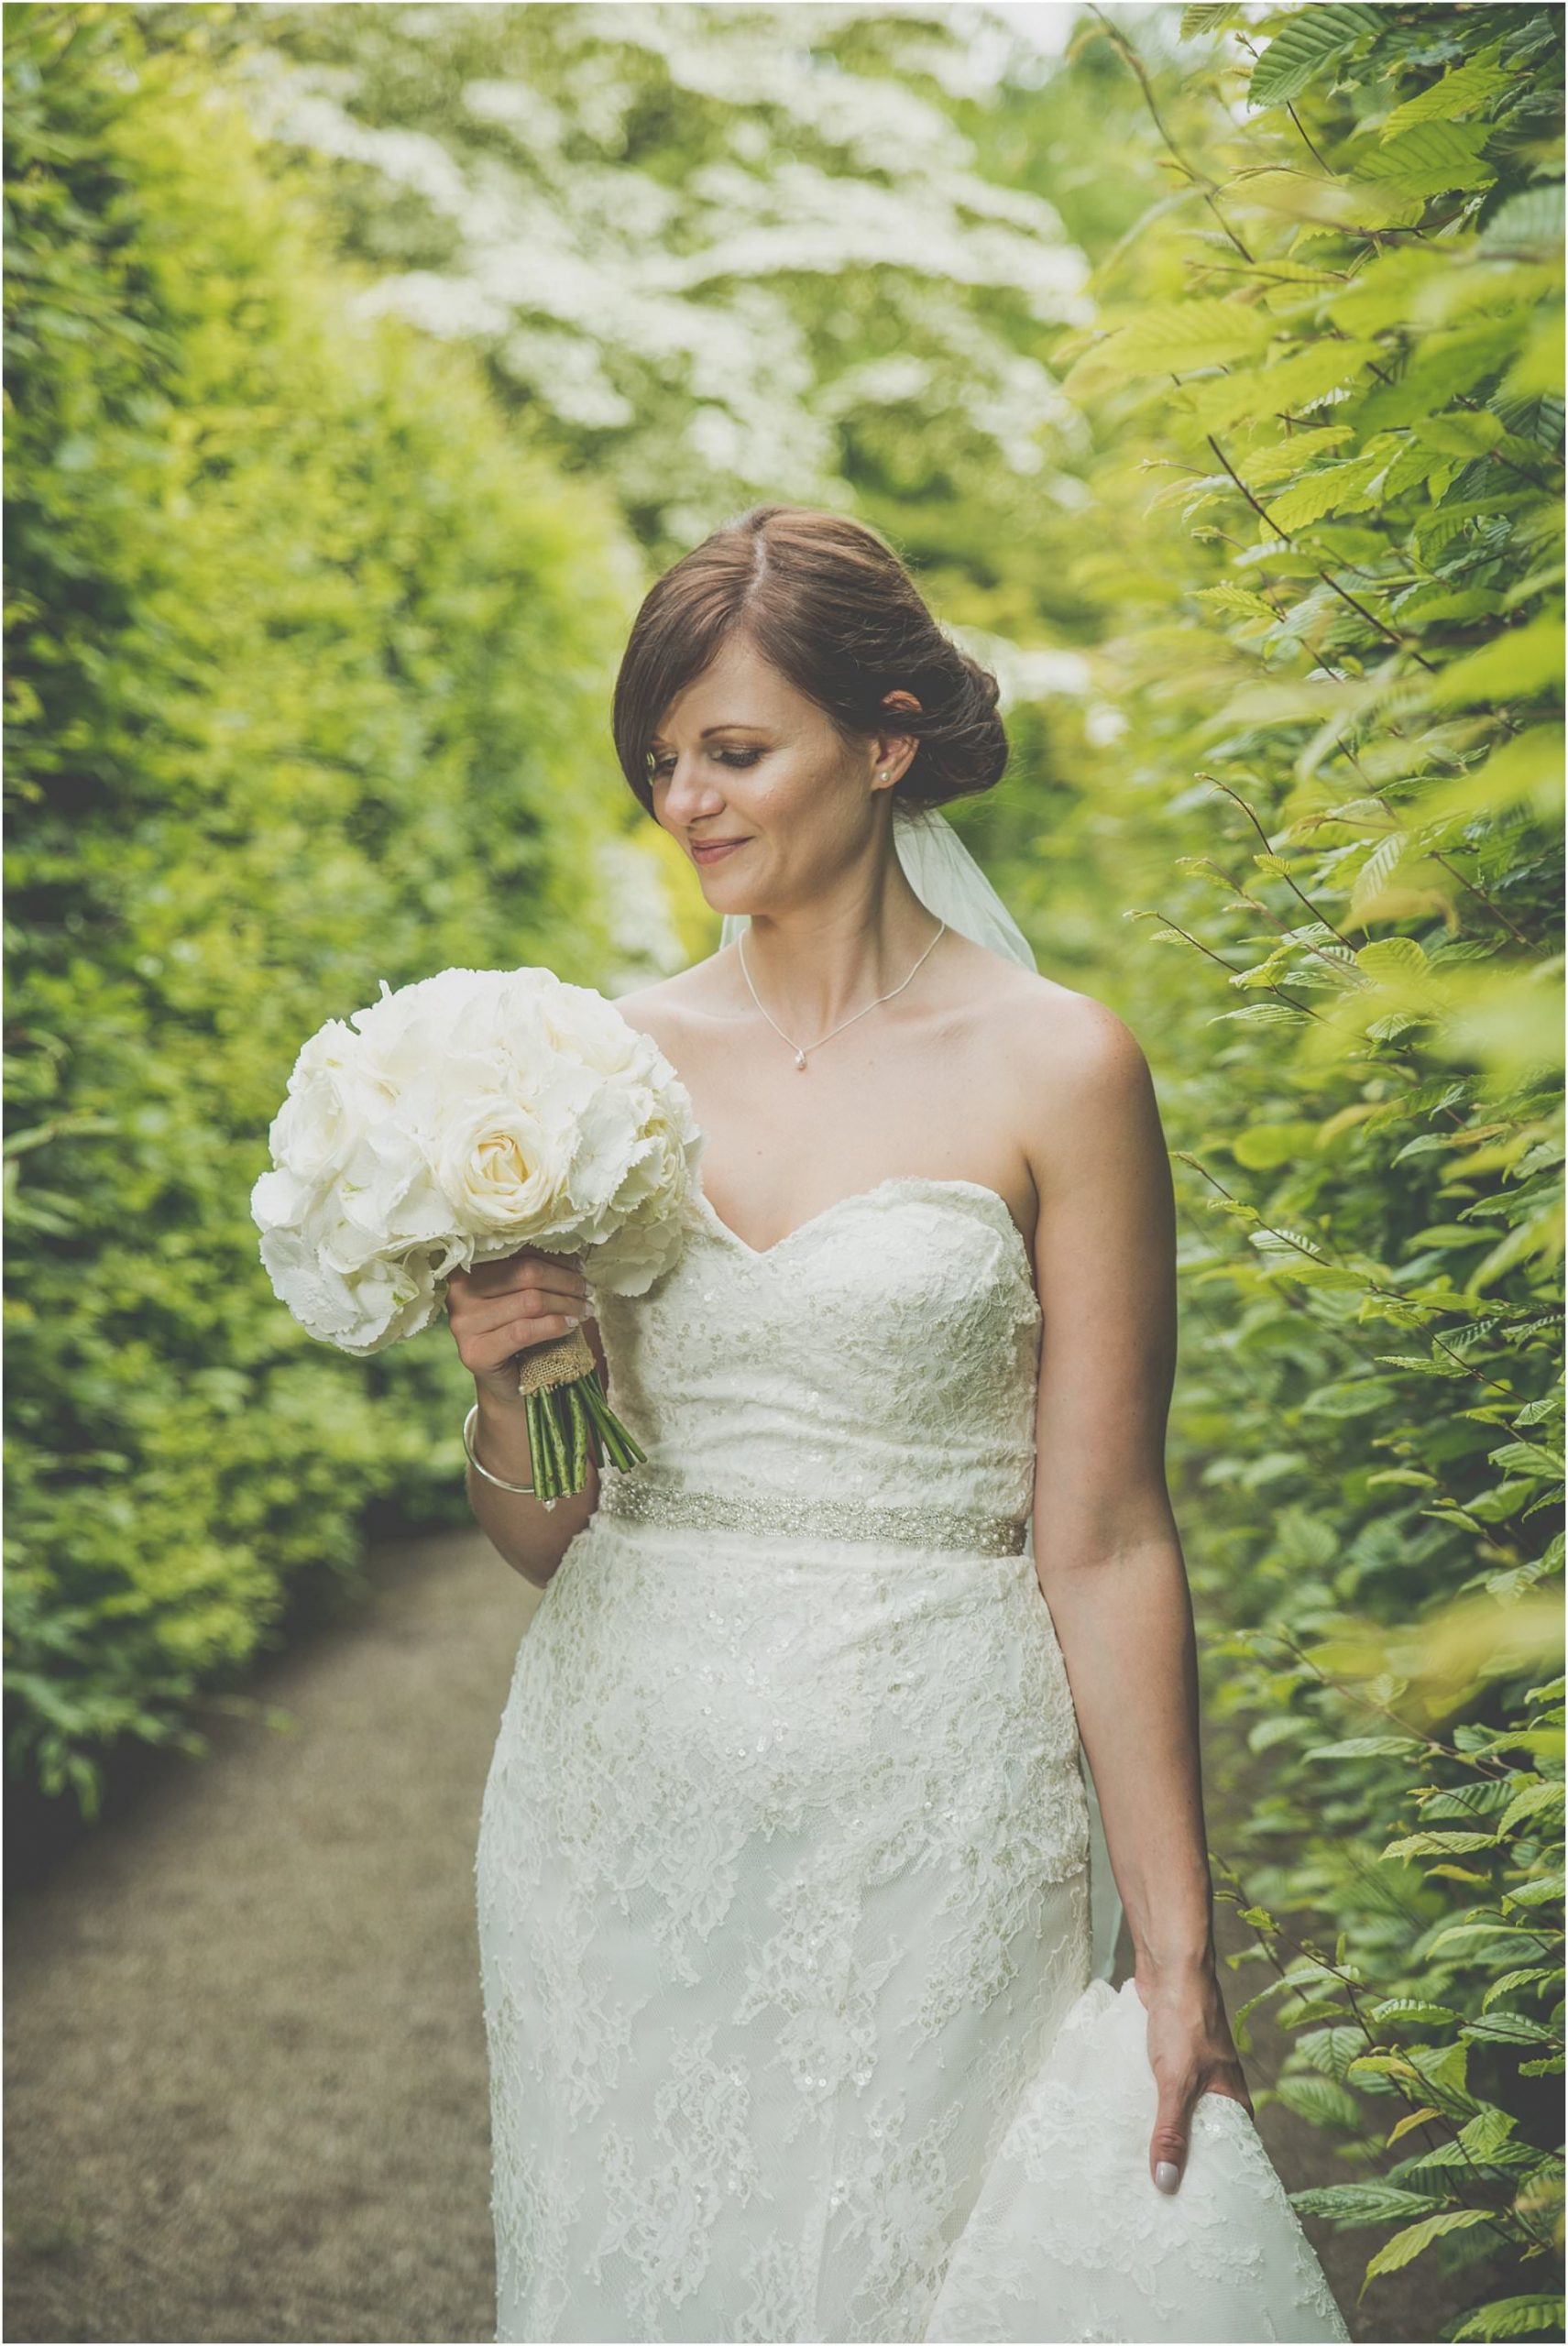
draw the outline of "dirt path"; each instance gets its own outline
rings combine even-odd
[[[255,1720],[221,1720],[206,1759],[168,1769],[131,1813],[86,1838],[6,1918],[5,2336],[11,2341],[488,2341],[494,2330],[487,2084],[473,1899],[473,1862],[482,1791],[518,1640],[538,1598],[478,1535],[405,1543],[378,1551],[365,1605],[272,1664],[258,1691],[294,1715],[288,1735]]]
[[[473,1859],[482,1791],[513,1660],[538,1596],[474,1533],[378,1548],[364,1598],[271,1663],[254,1691],[292,1716],[287,1735],[252,1718],[219,1720],[203,1760],[161,1761],[128,1812],[82,1839],[6,1916],[5,2337],[10,2341],[487,2341],[494,2334],[488,2096],[473,1900]],[[1362,2339],[1430,2340],[1445,2310],[1426,2276],[1377,2286],[1352,2326]],[[1264,2139],[1291,2187],[1343,2176],[1324,2139],[1277,2108],[1263,2113]],[[1349,2308],[1370,2242],[1365,2234],[1322,2244],[1332,2280]],[[1249,1969],[1226,1983],[1239,2001],[1259,1982]]]

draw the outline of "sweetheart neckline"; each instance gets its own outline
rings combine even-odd
[[[1010,1240],[1014,1262],[1036,1311],[1043,1320],[1043,1310],[1036,1288],[1029,1248],[1006,1200],[994,1187],[960,1177],[937,1177],[916,1174],[892,1174],[865,1189],[846,1194],[795,1227],[766,1249],[755,1248],[720,1217],[707,1194],[699,1167],[693,1169],[693,1189],[699,1205],[717,1232],[755,1265],[762,1265],[802,1236],[845,1209],[876,1200],[887,1192],[902,1188],[923,1189],[937,1195],[945,1191],[969,1194],[1000,1214]],[[612,998],[603,997],[628,1030],[652,1044],[662,1058],[664,1055],[655,1037],[636,1025]]]
[[[799,1223],[767,1248],[755,1248],[719,1215],[707,1192],[699,1169],[694,1174],[694,1195],[717,1231],[755,1264],[765,1262],[845,1209],[870,1202],[894,1189],[908,1189],[967,1194],[984,1203],[1000,1216],[1014,1244],[1015,1264],[1038,1308],[1025,1242],[1007,1202],[994,1187],[959,1177],[936,1177],[919,1174],[892,1174],[867,1189],[846,1194]]]

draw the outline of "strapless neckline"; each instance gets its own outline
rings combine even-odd
[[[982,1207],[1004,1231],[1013,1249],[1014,1260],[1032,1295],[1035,1288],[1026,1244],[1007,1202],[992,1186],[959,1177],[935,1177],[918,1174],[893,1174],[867,1189],[849,1193],[810,1216],[766,1248],[753,1247],[719,1215],[708,1195],[698,1170],[694,1178],[694,1197],[716,1233],[755,1264],[769,1261],[846,1211],[875,1203],[899,1193],[923,1194],[937,1198],[966,1196]]]

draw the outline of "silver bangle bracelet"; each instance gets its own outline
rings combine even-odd
[[[522,1495],[534,1495],[536,1486],[533,1483],[514,1483],[497,1476],[482,1464],[475,1453],[472,1440],[472,1428],[479,1409],[479,1403],[476,1400],[466,1417],[463,1429],[463,1442],[467,1459],[477,1473],[492,1485],[508,1492]]]

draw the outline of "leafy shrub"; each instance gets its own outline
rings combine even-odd
[[[1152,1038],[1177,1149],[1186,1312],[1174,1436],[1220,1749],[1216,1872],[1253,1934],[1264,2002],[1290,2034],[1277,2096],[1334,2142],[1349,2179],[1298,2197],[1305,2209],[1375,2232],[1366,2281],[1438,2255],[1462,2308],[1446,2334],[1463,2340],[1560,2331],[1563,1814],[1561,1255],[1562,16],[1541,8],[1315,6],[1255,19],[1231,7],[1186,9],[1183,33],[1224,36],[1207,65],[1156,96],[1164,195],[1098,271],[1099,314],[1058,354],[1097,443],[1092,522],[1072,576],[1098,616],[1097,686],[1124,718],[1086,795],[1113,887],[1148,948],[1119,965],[1120,1006]],[[1094,32],[1144,78],[1128,36],[1101,17]]]
[[[637,571],[611,509],[509,436],[472,362],[389,322],[351,323],[355,279],[323,258],[302,181],[278,176],[203,60],[203,10],[147,39],[126,7],[16,8],[6,22],[10,862],[7,1678],[11,1771],[94,1808],[104,1750],[120,1736],[199,1747],[191,1708],[268,1640],[291,1577],[314,1565],[352,1572],[366,1501],[396,1490],[408,1515],[462,1519],[459,1363],[439,1338],[365,1365],[314,1346],[273,1299],[247,1206],[295,1052],[316,1025],[435,967],[543,960],[587,981],[610,958],[613,890],[601,857],[626,849],[627,794],[609,751],[607,680]]]

